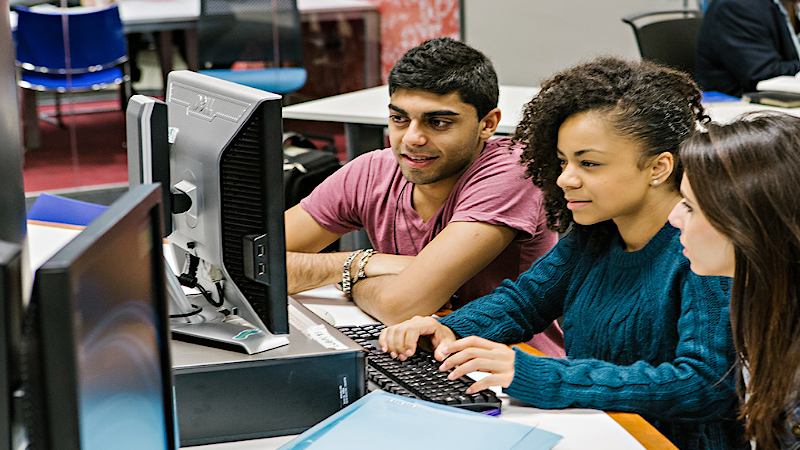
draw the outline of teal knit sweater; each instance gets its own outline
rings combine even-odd
[[[539,408],[551,409],[575,407],[638,413],[648,420],[681,449],[747,449],[741,426],[735,418],[737,404],[733,368],[735,360],[729,320],[730,278],[700,277],[690,271],[688,260],[682,255],[678,231],[667,223],[642,250],[625,252],[620,237],[616,236],[608,251],[601,253],[588,250],[585,238],[569,234],[514,282],[507,280],[490,294],[474,301],[442,319],[442,323],[461,336],[475,335],[508,344],[527,341],[563,313],[566,359],[543,358],[516,351],[515,377],[505,393]]]

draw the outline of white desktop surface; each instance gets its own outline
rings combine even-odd
[[[118,3],[122,22],[127,26],[139,24],[185,22],[196,21],[200,14],[200,0],[120,0]],[[297,0],[298,11],[302,14],[342,13],[356,11],[376,11],[375,5],[366,0]],[[16,13],[12,11],[10,17],[12,30],[16,28],[17,18]]]
[[[387,126],[388,122],[388,107],[389,101],[388,86],[385,85],[283,107],[283,118],[290,119],[338,122],[338,123]],[[498,106],[501,111],[501,120],[497,130],[498,134],[512,134],[522,116],[522,107],[539,91],[539,87],[513,86],[501,85]],[[703,104],[712,120],[720,122],[728,122],[743,113],[762,110],[784,111],[800,117],[800,108],[780,108],[743,102],[715,102]]]
[[[200,14],[200,0],[119,0],[121,20],[127,25],[144,22],[159,22],[170,21],[174,22],[185,21],[196,21]],[[298,10],[301,14],[310,13],[346,12],[351,11],[365,11],[375,10],[375,5],[365,0],[297,0]]]
[[[29,260],[31,269],[35,271],[60,249],[81,232],[78,229],[36,224],[28,222],[27,227],[27,235]]]
[[[200,14],[200,0],[119,0],[120,17],[125,25],[145,23],[195,21],[197,20]]]
[[[362,90],[292,105],[283,108],[283,118],[290,119],[309,120],[384,126],[388,125],[388,109],[389,99],[388,86],[383,85]],[[539,87],[508,86],[500,86],[498,106],[501,111],[501,119],[497,131],[501,134],[511,134],[522,117],[522,107],[539,91]]]
[[[703,105],[707,113],[715,122],[726,123],[730,122],[742,114],[759,111],[780,111],[800,117],[800,108],[783,108],[757,104],[753,104],[742,101],[740,102],[720,102],[704,103]]]

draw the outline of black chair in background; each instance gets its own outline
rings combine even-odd
[[[306,81],[306,72],[303,67],[302,36],[298,9],[296,0],[201,0],[201,13],[198,23],[200,72],[208,75],[275,93],[286,94],[300,89]],[[236,65],[243,66],[243,70],[237,70]]]
[[[694,73],[697,44],[697,39],[703,15],[703,11],[691,9],[677,9],[636,13],[622,18],[622,22],[632,26],[642,58],[662,63],[685,71],[690,74]]]

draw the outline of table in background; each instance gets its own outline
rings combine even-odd
[[[200,13],[200,0],[120,0],[120,15],[127,33],[150,32],[155,34],[159,48],[159,59],[165,86],[168,73],[172,70],[173,47],[172,30],[183,30],[186,36],[186,62],[189,70],[199,70],[197,24]],[[380,29],[379,14],[374,4],[365,0],[297,0],[301,22],[328,21],[360,19],[364,21],[364,87],[374,86],[380,83]]]
[[[385,85],[283,107],[283,118],[292,119],[342,123],[345,127],[348,160],[364,152],[386,147],[385,130],[388,123],[388,108],[389,98],[388,87]],[[501,119],[497,130],[497,134],[512,134],[522,116],[522,107],[539,91],[539,87],[510,86],[501,85],[498,105],[501,111]],[[704,104],[710,117],[715,121],[726,122],[743,113],[761,110],[783,111],[800,116],[800,108],[780,108],[741,102],[710,102]]]
[[[364,152],[386,147],[385,129],[388,124],[388,110],[389,98],[388,87],[384,85],[289,106],[283,108],[283,118],[291,119],[344,123],[347,146],[347,155],[349,160]],[[539,91],[539,87],[506,86],[500,85],[498,106],[501,111],[501,119],[497,130],[497,134],[512,134],[521,118],[523,104],[527,102]]]

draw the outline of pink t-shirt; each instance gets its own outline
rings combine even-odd
[[[545,212],[542,206],[542,193],[530,180],[523,177],[525,168],[519,164],[520,149],[509,150],[510,138],[488,139],[482,153],[460,178],[442,207],[425,223],[411,204],[413,187],[403,176],[391,149],[376,150],[359,156],[329,177],[299,204],[325,229],[338,235],[364,228],[373,246],[378,252],[390,254],[415,255],[450,222],[467,221],[506,226],[520,231],[507,248],[485,268],[464,284],[456,293],[452,301],[454,309],[487,294],[505,279],[514,280],[557,242],[557,234],[546,228]],[[555,349],[545,345],[538,348],[557,356]],[[560,332],[549,333],[556,340],[561,339]]]

